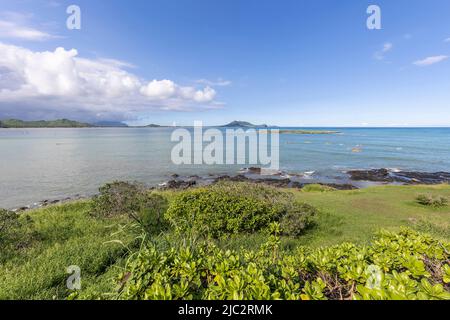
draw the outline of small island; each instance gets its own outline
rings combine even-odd
[[[249,122],[243,121],[232,121],[231,123],[224,125],[220,126],[222,127],[235,128],[268,128],[268,125],[264,124],[260,125],[255,125]]]

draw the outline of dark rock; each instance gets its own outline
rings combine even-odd
[[[425,172],[396,172],[391,174],[395,181],[399,181],[408,183],[413,184],[433,184],[450,183],[450,173],[446,172],[427,173]]]
[[[290,187],[291,183],[291,180],[287,178],[285,179],[260,179],[254,180],[258,183],[260,183],[268,185],[275,187],[284,188]]]
[[[192,181],[176,180],[171,180],[161,185],[161,189],[186,189],[194,186],[195,184],[196,186],[196,181],[190,180]]]
[[[287,178],[285,179],[263,178],[254,179],[246,177],[245,175],[241,175],[231,176],[226,175],[218,177],[214,180],[214,184],[215,183],[222,181],[239,182],[248,182],[264,184],[276,187],[288,187],[292,184],[291,180]]]
[[[357,181],[365,181],[386,182],[394,182],[394,179],[390,176],[390,172],[386,169],[373,169],[371,170],[352,170],[347,172],[350,176],[351,179]]]
[[[243,175],[230,176],[228,175],[222,175],[224,176],[220,176],[215,179],[214,178],[214,183],[216,183],[222,181],[227,181],[238,182],[249,181],[250,179]]]
[[[352,180],[359,181],[364,181],[383,182],[390,183],[395,182],[409,184],[433,184],[450,183],[450,173],[446,172],[438,172],[432,173],[422,172],[404,171],[394,172],[387,169],[373,169],[371,170],[353,170],[347,172]]]

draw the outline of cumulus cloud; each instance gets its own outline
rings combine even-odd
[[[384,44],[382,49],[376,52],[375,51],[374,58],[377,60],[384,60],[386,53],[387,53],[392,50],[393,46],[393,44],[388,42]]]
[[[424,67],[432,65],[443,61],[447,59],[449,57],[444,55],[440,55],[438,56],[431,56],[421,60],[415,61],[413,64],[417,66]]]
[[[158,81],[159,80],[154,80],[145,85],[141,89],[141,93],[146,96],[152,99],[166,99],[170,98],[174,96],[176,92],[176,84],[172,81],[168,80],[164,80]]]
[[[210,87],[198,88],[190,86],[181,86],[170,80],[145,80],[126,70],[135,66],[122,61],[111,59],[88,59],[79,57],[77,50],[73,49],[67,50],[60,47],[52,51],[37,52],[24,48],[0,42],[0,118],[9,117],[23,117],[28,118],[41,115],[47,118],[63,116],[70,117],[76,116],[85,119],[103,118],[124,120],[135,117],[144,112],[154,110],[176,110],[187,111],[214,107],[218,105],[214,100],[216,96],[216,91]]]

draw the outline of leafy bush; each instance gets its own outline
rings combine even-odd
[[[120,181],[116,181],[111,183],[108,183],[99,188],[99,195],[94,196],[92,203],[91,211],[94,215],[102,217],[109,217],[123,215],[131,215],[139,212],[145,197],[145,189],[141,184]]]
[[[400,233],[381,232],[374,240],[370,246],[362,246],[346,243],[336,246],[316,249],[298,248],[293,254],[278,250],[277,235],[272,235],[269,242],[256,251],[244,250],[240,252],[220,249],[210,244],[199,245],[194,248],[174,245],[167,250],[160,250],[153,245],[147,246],[129,260],[124,273],[118,278],[122,286],[116,298],[125,299],[258,299],[318,300],[331,299],[335,300],[352,299],[450,299],[450,268],[448,264],[450,245],[408,229],[403,229]]]
[[[168,223],[164,217],[164,215],[168,208],[168,203],[167,199],[163,195],[152,193],[147,195],[144,201],[144,204],[140,210],[138,219],[141,223],[147,230],[155,232],[164,230],[168,227]]]
[[[178,231],[210,236],[214,238],[218,238],[227,234],[234,234],[242,232],[254,232],[266,228],[272,221],[278,221],[290,211],[293,215],[297,209],[297,205],[293,205],[293,195],[267,186],[250,183],[221,183],[209,187],[190,190],[179,194],[170,205],[165,217]],[[301,213],[306,216],[306,211]]]
[[[307,204],[300,202],[296,201],[289,206],[286,214],[282,217],[280,221],[281,233],[288,236],[292,236],[296,237],[301,235],[308,229],[314,226],[315,222],[313,218],[317,213],[317,209]]]
[[[418,203],[425,206],[429,206],[435,208],[439,208],[444,207],[448,205],[448,199],[444,197],[440,196],[436,197],[436,198],[431,195],[426,195],[422,194],[416,197],[416,199]]]
[[[165,228],[167,224],[164,218],[164,214],[168,207],[168,203],[165,197],[154,193],[150,193],[143,185],[137,183],[133,183],[116,181],[116,182],[106,184],[99,189],[100,193],[92,199],[91,212],[94,216],[103,217],[110,217],[126,215],[132,218],[150,231],[159,231]]]
[[[332,187],[324,185],[318,184],[308,184],[301,188],[301,191],[306,192],[323,192],[336,191],[336,189]]]

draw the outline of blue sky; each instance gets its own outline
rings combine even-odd
[[[194,120],[202,120],[206,125],[222,124],[236,119],[285,126],[450,126],[450,2],[446,0],[418,1],[365,1],[311,0],[307,1],[223,0],[152,0],[148,1],[100,0],[96,1],[28,0],[0,1],[0,42],[3,46],[3,57],[0,51],[0,117],[47,118],[63,116],[84,120],[125,120],[132,124],[150,123],[192,125]],[[66,7],[76,3],[81,9],[81,30],[67,30],[66,25]],[[379,5],[382,15],[382,30],[367,30],[367,7],[371,4]],[[100,82],[96,77],[106,80],[111,87],[90,90]],[[39,53],[47,51],[52,54],[42,60]],[[55,52],[57,47],[63,47],[65,52]],[[76,48],[76,54],[64,54]]]

